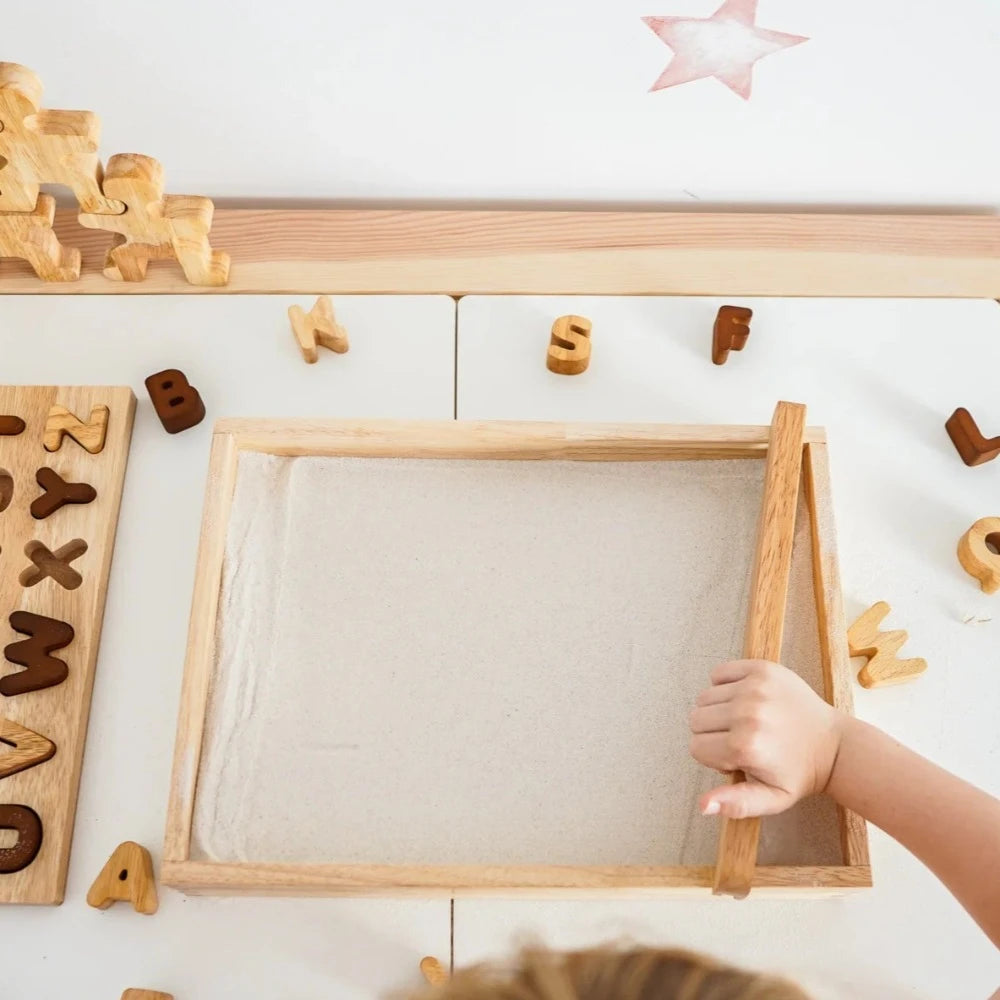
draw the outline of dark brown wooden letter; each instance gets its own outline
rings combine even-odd
[[[72,626],[59,620],[23,611],[16,611],[9,616],[10,625],[17,632],[31,637],[9,645],[4,650],[4,656],[9,661],[28,669],[0,678],[0,694],[9,697],[58,685],[68,676],[68,666],[64,661],[49,654],[70,644],[75,634]]]

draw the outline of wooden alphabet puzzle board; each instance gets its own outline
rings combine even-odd
[[[55,904],[62,903],[106,592],[136,402],[129,387],[68,387],[0,386],[0,633],[4,655],[0,668],[0,869],[0,902]]]

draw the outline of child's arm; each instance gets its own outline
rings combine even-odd
[[[761,661],[734,661],[715,668],[711,687],[701,693],[691,717],[691,753],[699,762],[721,771],[744,770],[747,783],[722,786],[702,796],[700,806],[705,815],[720,814],[735,818],[779,813],[807,795],[824,791],[845,807],[862,815],[900,842],[938,876],[999,948],[1000,944],[1000,802],[919,756],[882,732],[829,706],[799,677],[784,667]]]

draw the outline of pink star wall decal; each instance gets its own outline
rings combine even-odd
[[[756,24],[757,0],[726,0],[710,18],[660,17],[646,17],[642,19],[674,53],[674,57],[652,87],[651,92],[713,76],[747,101],[751,95],[753,66],[761,59],[776,52],[809,40],[805,37],[760,28]]]

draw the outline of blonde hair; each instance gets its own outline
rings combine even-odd
[[[484,966],[457,973],[449,982],[418,994],[411,1000],[809,1000],[805,993],[791,984],[770,976],[741,971],[706,957],[680,950],[633,948],[603,948],[567,953],[555,953],[537,949],[526,949],[512,967]]]

